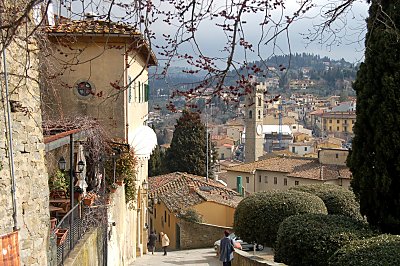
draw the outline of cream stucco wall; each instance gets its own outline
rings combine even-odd
[[[236,190],[236,184],[237,176],[241,176],[243,186],[246,192],[251,193],[262,191],[277,190],[285,190],[293,186],[299,185],[327,183],[340,185],[349,188],[350,186],[350,180],[345,179],[341,179],[325,181],[311,179],[290,177],[287,176],[287,173],[279,172],[256,170],[254,174],[242,172],[227,171],[227,183],[228,187]],[[247,184],[247,177],[249,182]]]
[[[150,219],[152,219],[153,229],[157,235],[158,239],[156,247],[161,248],[160,232],[166,233],[170,240],[170,249],[177,249],[176,236],[176,225],[178,221],[174,213],[170,212],[163,202],[158,203],[160,204],[154,204],[153,212],[150,216]]]
[[[228,227],[233,227],[233,220],[234,216],[235,208],[213,202],[204,202],[192,207],[202,216],[202,222],[204,223],[221,226]]]

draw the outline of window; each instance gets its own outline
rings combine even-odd
[[[352,124],[356,123],[354,122],[356,121],[352,120]]]
[[[145,92],[144,90],[145,96],[145,102],[148,102],[149,100],[149,92],[150,94],[149,86],[148,84],[144,84],[144,88]]]
[[[246,177],[246,183],[249,183],[249,177]]]
[[[336,154],[336,158],[339,158],[339,154]]]
[[[251,120],[252,116],[252,111],[250,109],[249,113],[249,117]]]
[[[165,210],[164,213],[164,222],[167,222],[167,214]]]
[[[261,175],[259,175],[259,183],[261,183],[261,179],[262,179]]]
[[[287,186],[287,178],[284,178],[284,186]]]
[[[155,205],[154,210],[154,217],[156,220],[157,214],[157,209]]]
[[[295,151],[295,147],[292,147],[292,153],[295,153],[296,149]]]
[[[264,179],[264,183],[268,183],[268,176],[265,176]]]
[[[308,147],[304,147],[304,151],[307,151],[308,149]]]
[[[332,120],[330,118],[329,123],[332,123]]]
[[[328,123],[327,122],[327,119],[323,119],[324,124]]]
[[[258,110],[258,119],[261,119],[261,112],[262,111]]]
[[[347,120],[344,120],[344,124],[347,124]]]
[[[341,123],[340,122],[340,120],[337,120],[337,124]]]
[[[141,91],[141,83],[139,80],[138,85],[139,98],[139,102],[143,101],[142,100]]]
[[[221,159],[224,160],[225,158],[224,157],[224,153],[221,153]]]
[[[93,95],[94,95],[95,91],[94,85],[91,82],[87,81],[81,81],[83,80],[79,81],[75,84],[75,93],[78,97],[83,98],[88,98]]]
[[[258,97],[258,106],[261,106],[261,99],[262,98]]]
[[[337,131],[341,130],[339,129],[341,128],[337,127]]]
[[[344,126],[344,132],[347,132],[347,128],[348,127]]]
[[[299,181],[295,181],[295,185],[298,186],[299,185]]]
[[[329,126],[329,130],[332,131],[332,126]]]
[[[277,184],[277,177],[274,177],[274,184]]]
[[[170,214],[168,214],[168,227],[170,227]]]

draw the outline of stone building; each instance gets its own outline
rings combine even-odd
[[[43,142],[41,109],[40,108],[40,91],[38,81],[38,58],[34,51],[37,47],[34,37],[25,38],[32,28],[30,24],[22,23],[17,34],[13,38],[6,50],[6,65],[1,64],[1,93],[0,116],[0,242],[14,231],[18,231],[18,241],[15,246],[4,246],[0,253],[0,264],[6,261],[17,260],[18,256],[11,258],[13,254],[19,253],[20,265],[40,266],[48,264],[47,256],[50,222],[49,218],[48,177],[44,159],[44,152],[45,146]],[[8,97],[12,108],[7,109],[6,86],[8,86]],[[5,79],[4,70],[7,69],[8,80]],[[32,51],[28,54],[24,47],[28,47]],[[17,0],[11,3],[18,4]],[[0,60],[3,64],[3,55]],[[12,188],[15,183],[15,192]]]

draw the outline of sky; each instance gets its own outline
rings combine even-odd
[[[332,25],[332,29],[339,30],[336,34],[337,38],[333,41],[332,34],[318,35],[316,39],[310,42],[305,39],[315,26],[325,20],[321,15],[335,4],[340,4],[343,0],[312,0],[314,6],[298,20],[292,23],[288,31],[288,35],[282,33],[276,40],[275,45],[262,45],[259,52],[262,58],[266,59],[273,54],[304,53],[312,53],[327,56],[333,59],[344,59],[352,63],[363,61],[364,39],[366,31],[366,25],[365,20],[368,14],[368,6],[365,0],[355,1],[349,11]],[[215,19],[211,20],[207,19],[201,22],[196,33],[196,38],[201,51],[205,56],[226,58],[227,53],[223,49],[227,40],[220,27],[215,26],[215,23],[222,23],[222,20]],[[264,15],[251,13],[242,17],[247,23],[243,25],[243,31],[247,40],[255,46],[260,40],[261,28],[259,24]],[[164,45],[162,34],[175,34],[177,28],[173,25],[168,25],[160,19],[151,26],[157,37],[153,44]],[[275,12],[271,12],[272,18],[276,21],[282,14],[291,16],[300,6],[302,0],[287,0],[284,11],[279,9]],[[86,11],[97,13],[108,10],[109,0],[83,0]],[[246,59],[248,61],[259,60],[258,51],[244,53],[242,49],[236,49],[235,59],[238,63]],[[181,53],[198,54],[192,45],[183,45],[179,48]],[[73,1],[72,7],[76,13],[80,13],[82,8],[82,1]],[[170,7],[166,6],[167,1],[154,2],[160,8],[173,11]],[[215,10],[221,9],[226,0],[215,0]],[[115,16],[119,16],[123,13],[115,7],[112,12]],[[183,66],[183,62],[175,59],[172,65]],[[131,3],[133,0],[119,0],[115,2]],[[163,60],[162,56],[157,55],[162,65]],[[59,4],[55,3],[55,11]],[[224,59],[220,61],[222,67]],[[153,48],[157,54],[158,50]],[[96,6],[101,7],[96,10]],[[201,0],[205,2],[210,0]],[[97,4],[92,4],[97,1]]]

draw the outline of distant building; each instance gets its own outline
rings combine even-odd
[[[318,152],[318,158],[309,158],[289,157],[283,156],[273,157],[251,163],[247,163],[231,167],[227,169],[226,180],[228,187],[238,190],[237,185],[241,183],[244,189],[247,193],[252,193],[260,191],[276,190],[285,190],[293,186],[308,184],[321,184],[325,183],[332,184],[336,184],[348,188],[350,187],[351,173],[349,168],[344,164],[348,154],[348,150],[340,149],[323,149]],[[238,179],[242,180],[239,183]]]
[[[321,115],[322,121],[322,131],[326,134],[332,133],[338,136],[346,138],[350,137],[353,133],[353,127],[356,121],[356,112],[326,112]]]

